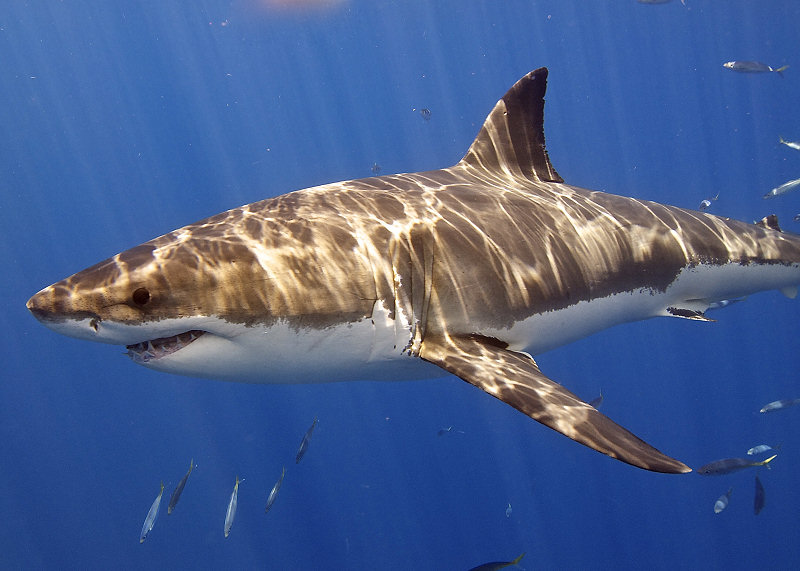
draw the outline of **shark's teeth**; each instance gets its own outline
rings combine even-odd
[[[159,338],[127,346],[127,355],[135,362],[140,363],[144,363],[167,356],[187,346],[206,332],[199,330],[191,330],[178,335],[165,338]]]

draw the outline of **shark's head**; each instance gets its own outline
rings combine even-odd
[[[382,326],[373,312],[377,297],[371,267],[357,256],[344,260],[327,251],[342,246],[344,239],[335,231],[337,222],[316,221],[321,228],[312,239],[304,238],[307,225],[300,216],[288,216],[289,223],[273,223],[272,210],[284,208],[287,201],[257,203],[262,215],[257,221],[247,213],[257,206],[234,210],[180,229],[123,252],[41,290],[28,301],[27,307],[40,322],[58,333],[87,340],[124,346],[134,362],[155,370],[196,377],[259,382],[297,382],[346,378],[350,368],[370,358],[376,342],[375,331]],[[357,334],[362,336],[348,353],[338,343]],[[387,322],[382,331],[394,334]]]
[[[215,257],[226,267],[211,267],[195,242],[169,246],[159,245],[159,239],[128,250],[41,290],[28,301],[27,307],[37,319],[50,328],[65,335],[93,341],[126,346],[133,361],[155,368],[169,370],[168,363],[179,360],[179,354],[196,344],[217,359],[224,355],[223,348],[235,343],[236,334],[246,322],[230,304],[231,280],[238,276],[252,283],[252,256],[245,247],[235,254]]]

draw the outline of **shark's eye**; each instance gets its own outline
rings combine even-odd
[[[145,288],[138,288],[133,292],[132,297],[133,302],[137,305],[141,306],[146,304],[150,299],[150,292]]]

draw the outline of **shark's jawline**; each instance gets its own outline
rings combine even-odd
[[[566,185],[553,167],[546,150],[543,124],[547,71],[544,67],[525,75],[496,103],[461,162],[435,171],[370,177],[300,190],[227,211],[127,250],[38,292],[26,304],[34,316],[53,330],[79,338],[127,346],[132,360],[146,367],[172,373],[229,380],[277,383],[433,377],[446,370],[553,429],[606,455],[648,470],[680,474],[690,469],[634,436],[541,372],[532,356],[620,323],[662,316],[708,322],[705,311],[759,291],[777,289],[794,296],[800,283],[800,237],[782,231],[772,216],[755,225],[665,205]]]
[[[155,360],[163,358],[176,352],[186,347],[200,337],[205,334],[205,331],[199,330],[192,330],[180,334],[167,337],[154,339],[126,346],[128,356],[135,362],[143,364]]]

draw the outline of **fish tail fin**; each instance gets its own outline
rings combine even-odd
[[[789,68],[789,65],[785,65],[780,67],[775,70],[781,77],[783,77],[783,73],[782,72]]]
[[[761,466],[765,466],[769,469],[771,468],[769,464],[769,463],[777,457],[777,454],[776,454],[772,456],[763,461],[762,461],[757,464]]]
[[[786,141],[783,137],[779,135],[779,143],[785,144],[786,142]]]
[[[164,487],[165,487],[163,481],[163,479],[160,483],[160,492],[163,493]]]
[[[192,471],[194,467],[193,458],[190,459],[190,463],[189,472],[191,472]]]
[[[524,552],[517,557],[510,562],[511,565],[517,565],[522,559],[526,554],[526,552]]]

